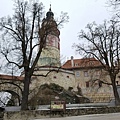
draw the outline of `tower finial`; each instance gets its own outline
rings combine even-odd
[[[49,10],[46,15],[48,19],[49,18],[53,18],[54,16],[54,15],[51,9],[51,3],[50,6]]]
[[[49,11],[51,11],[51,3],[50,6]]]

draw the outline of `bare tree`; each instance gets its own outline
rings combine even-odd
[[[111,84],[112,85],[108,78],[107,78],[109,75],[107,71],[104,71],[103,67],[102,66],[96,69],[97,68],[93,68],[95,67],[89,69],[89,80],[88,80],[90,88],[90,92],[93,91],[97,93],[98,92],[101,87],[102,89],[102,85],[105,84],[107,85],[105,86],[111,88]]]
[[[109,7],[113,9],[113,14],[119,18],[120,18],[120,0],[107,0],[107,3]]]
[[[8,64],[13,64],[24,71],[24,86],[23,93],[22,97],[21,110],[25,110],[28,109],[28,103],[29,87],[30,81],[37,63],[41,54],[42,50],[45,46],[46,40],[46,38],[50,31],[52,26],[46,21],[46,26],[42,26],[41,28],[41,22],[43,18],[44,8],[42,3],[30,2],[33,4],[30,4],[26,1],[17,0],[15,3],[15,12],[13,16],[14,17],[1,18],[0,22],[0,26],[1,34],[3,42],[1,42],[2,49],[1,51],[2,55],[6,58]],[[58,24],[60,24],[66,21],[68,17],[65,13],[61,17]],[[56,24],[55,24],[56,26],[58,25]]]
[[[114,7],[114,8],[118,8],[118,7],[120,4],[120,0],[108,0],[108,3]]]
[[[82,55],[90,57],[90,56],[94,57],[98,60],[100,61],[101,65],[102,65],[104,70],[107,71],[110,77],[111,83],[113,88],[114,98],[115,96],[116,105],[119,104],[120,104],[120,100],[119,95],[117,90],[116,81],[116,76],[119,72],[120,68],[120,25],[118,21],[114,20],[109,20],[111,21],[104,21],[104,24],[100,25],[97,25],[95,22],[91,24],[88,24],[86,28],[87,28],[87,31],[81,30],[81,32],[79,34],[79,38],[81,42],[80,44],[75,45],[77,51]]]

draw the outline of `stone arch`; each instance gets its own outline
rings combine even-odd
[[[19,94],[18,94],[15,92],[11,90],[4,90],[0,91],[1,92],[7,92],[11,94],[13,98],[14,97],[18,99],[16,100],[19,102],[17,102],[20,107],[21,103],[21,100]],[[10,98],[10,100],[11,100],[11,99]]]
[[[3,89],[5,88],[1,89],[0,93],[1,92],[7,92],[11,94],[13,94],[11,95],[16,97],[18,101],[18,105],[22,104],[21,103],[22,89],[20,86],[12,82],[1,82],[0,85],[5,84],[10,84],[14,86],[18,89],[19,89],[20,92],[18,94],[16,91],[9,89]]]

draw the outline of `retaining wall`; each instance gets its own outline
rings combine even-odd
[[[12,111],[4,112],[4,115],[3,120],[28,120],[39,119],[43,118],[58,117],[62,117],[60,113],[61,112],[56,112],[52,114],[51,115],[50,110],[31,110],[27,111],[14,111],[14,112]],[[84,108],[74,109],[76,108],[72,109],[66,109],[66,110],[65,114],[61,114],[65,117],[66,116],[75,116],[89,114],[98,114],[109,113],[113,113],[120,112],[120,106],[118,107],[101,107],[93,108],[95,107],[91,108]]]

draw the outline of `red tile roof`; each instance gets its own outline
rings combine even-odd
[[[10,80],[23,81],[24,79],[24,77],[17,76],[13,76],[0,74],[0,79],[3,80]]]
[[[66,69],[79,68],[92,67],[102,67],[101,63],[97,60],[94,58],[84,58],[80,59],[73,59],[73,67],[72,64],[71,60],[69,60],[61,67]]]

